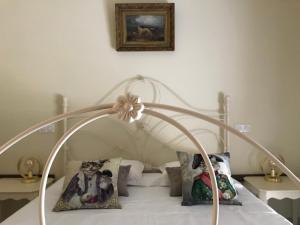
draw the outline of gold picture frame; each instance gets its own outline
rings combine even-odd
[[[175,26],[174,15],[175,3],[130,3],[128,4],[115,4],[116,28],[116,51],[174,51],[175,47],[175,39],[174,34]]]

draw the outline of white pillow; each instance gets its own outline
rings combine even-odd
[[[163,174],[167,174],[166,169],[168,167],[180,167],[180,162],[178,161],[173,161],[171,162],[170,162],[163,164],[160,166],[159,167],[160,170]]]
[[[135,160],[127,160],[123,159],[120,165],[123,166],[131,165],[130,172],[129,170],[128,183],[126,184],[131,185],[138,185],[142,177],[142,175],[144,168],[144,164],[142,162]]]
[[[137,185],[138,186],[150,187],[159,186],[165,187],[170,185],[169,179],[167,173],[164,174],[160,173],[143,173],[142,177]]]

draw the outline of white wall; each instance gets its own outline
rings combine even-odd
[[[25,1],[11,0],[0,0],[0,144],[29,126],[56,113],[56,94],[60,93],[69,97],[72,101],[73,109],[93,104],[112,86],[123,79],[139,74],[153,77],[165,82],[193,104],[203,108],[217,108],[217,94],[221,91],[232,95],[232,125],[241,122],[252,124],[252,136],[271,149],[282,154],[293,171],[300,175],[300,143],[299,139],[300,127],[299,117],[300,111],[300,67],[300,2],[295,0],[256,0],[250,1],[230,0],[226,1],[208,0],[176,0],[176,7],[176,50],[172,52],[116,52],[114,48],[114,3],[124,1],[100,0],[53,0],[49,1],[29,0]],[[0,173],[16,173],[16,161],[22,155],[27,154],[37,156],[44,160],[51,147],[57,138],[57,134],[38,134],[14,147],[15,151],[8,152],[0,160]],[[258,172],[257,155],[253,148],[232,137],[232,168],[234,173],[247,173]],[[58,161],[54,172],[59,173],[61,163]]]

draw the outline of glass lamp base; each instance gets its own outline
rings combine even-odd
[[[280,177],[276,176],[266,175],[265,178],[266,181],[271,182],[277,183],[281,182],[281,181]]]
[[[38,177],[34,176],[30,178],[26,178],[22,179],[22,182],[25,183],[35,183],[39,181],[41,179]]]

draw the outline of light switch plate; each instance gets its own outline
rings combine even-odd
[[[236,129],[242,133],[247,133],[251,132],[251,125],[249,124],[237,124],[235,125],[235,129]]]
[[[54,133],[55,131],[55,125],[53,124],[51,124],[47,126],[40,129],[39,130],[40,133]]]

